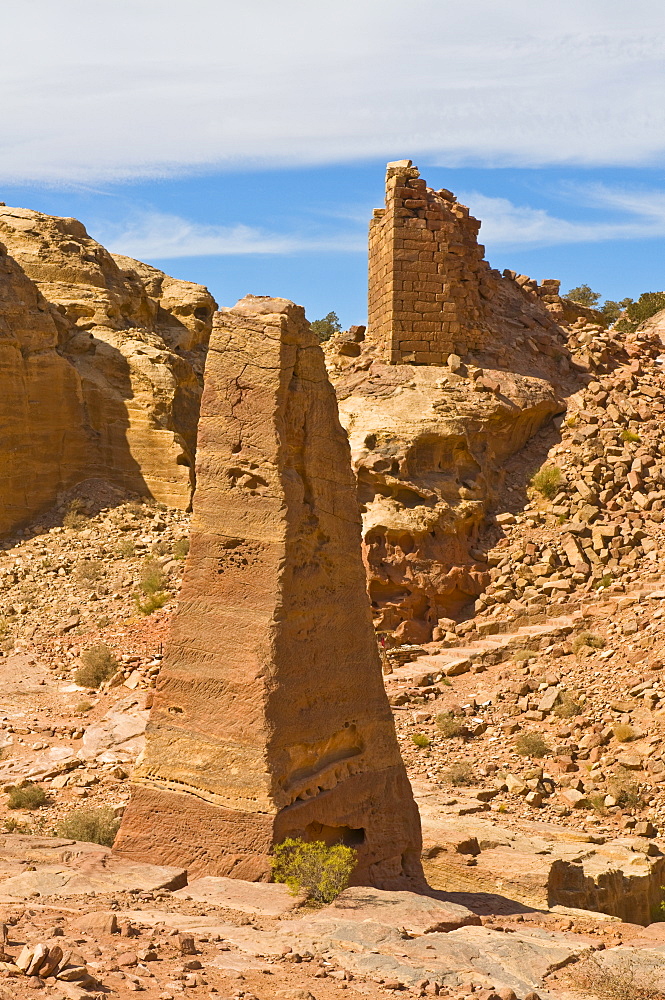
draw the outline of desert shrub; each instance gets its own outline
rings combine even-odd
[[[86,713],[92,709],[93,705],[90,701],[82,700],[75,706],[75,712],[80,713]]]
[[[135,595],[135,604],[140,614],[147,616],[151,614],[165,605],[169,596],[167,593],[162,592],[148,596],[143,601],[139,595]]]
[[[605,799],[605,794],[601,792],[597,792],[595,793],[590,793],[586,796],[592,808],[597,812],[603,815],[607,812],[604,801]]]
[[[76,498],[71,501],[68,507],[67,513],[63,516],[63,526],[70,529],[79,530],[83,529],[88,523],[88,517],[86,511],[85,503],[80,499]]]
[[[13,833],[21,834],[30,832],[30,827],[26,824],[21,822],[14,817],[9,817],[3,820],[3,832],[12,834]]]
[[[618,723],[613,726],[613,733],[616,740],[621,743],[630,742],[636,738],[637,734],[635,730],[631,725],[623,723]]]
[[[104,567],[100,560],[83,560],[77,567],[74,576],[75,583],[80,586],[93,588],[96,583],[104,577]]]
[[[572,692],[566,691],[562,693],[560,702],[553,708],[553,713],[556,717],[564,719],[572,718],[580,715],[582,711],[582,707],[577,698]]]
[[[590,308],[595,308],[601,297],[601,293],[594,292],[588,284],[583,284],[571,289],[563,295],[563,297],[583,306]]]
[[[341,322],[335,312],[331,311],[322,319],[312,321],[310,324],[311,331],[316,334],[321,342],[327,341],[332,336],[342,330]]]
[[[466,729],[462,721],[456,718],[452,712],[443,712],[436,716],[436,727],[443,737],[448,738],[460,737],[465,735]]]
[[[135,601],[138,611],[145,616],[164,606],[169,596],[167,592],[168,580],[161,568],[154,560],[147,560],[142,569],[140,586],[144,598],[136,594]]]
[[[611,778],[608,784],[608,793],[615,798],[619,806],[629,809],[634,809],[639,808],[642,804],[642,797],[639,783],[626,775],[619,774]]]
[[[151,596],[157,593],[164,591],[168,585],[168,581],[160,566],[152,560],[147,560],[142,569],[140,586],[144,595]]]
[[[636,443],[640,443],[641,439],[639,435],[626,428],[621,431],[621,439],[626,442]]]
[[[464,786],[476,784],[477,780],[472,766],[466,762],[460,762],[455,764],[447,771],[443,773],[444,780],[455,786]]]
[[[593,649],[600,649],[604,647],[606,641],[601,637],[588,631],[584,631],[576,636],[572,642],[572,648],[574,653],[582,652],[589,652]]]
[[[123,558],[130,558],[134,556],[136,551],[134,541],[130,538],[122,538],[118,544],[117,549],[118,554]]]
[[[190,543],[188,538],[182,538],[177,540],[173,543],[172,552],[174,558],[181,560],[186,558],[190,548]]]
[[[523,650],[519,650],[514,653],[512,657],[515,663],[523,662],[532,658],[536,658],[540,655],[539,651],[530,649],[525,649]]]
[[[599,590],[604,589],[610,586],[614,579],[611,573],[605,574],[598,580],[593,584],[594,590]]]
[[[0,617],[0,650],[7,652],[11,651],[14,646],[14,640],[12,628],[8,619],[4,617]]]
[[[611,964],[599,961],[594,955],[587,956],[567,970],[566,978],[573,988],[596,997],[600,1000],[661,1000],[663,992],[658,983],[656,970],[645,967],[645,963],[628,952]]]
[[[426,734],[416,733],[411,736],[411,740],[413,744],[417,747],[422,748],[428,748],[431,742],[429,738]]]
[[[92,688],[98,688],[103,682],[111,677],[118,670],[118,663],[111,649],[106,644],[102,643],[91,647],[83,652],[81,656],[82,666],[75,671],[74,677],[76,684],[83,687]]]
[[[287,885],[293,894],[305,893],[310,900],[322,904],[331,902],[346,888],[357,861],[357,851],[342,844],[328,846],[321,841],[309,842],[288,837],[283,843],[276,845],[271,863],[273,880]]]
[[[542,467],[531,479],[531,486],[544,497],[548,499],[553,499],[556,495],[563,480],[562,472],[557,466]]]
[[[120,823],[120,819],[115,817],[111,806],[96,808],[82,808],[74,810],[61,820],[57,828],[57,835],[64,838],[94,843],[111,847],[117,833]]]
[[[551,753],[551,749],[540,734],[535,732],[524,732],[517,737],[514,745],[516,750],[520,755],[535,758],[543,758]]]
[[[9,792],[7,805],[9,809],[23,809],[34,810],[43,805],[46,801],[46,793],[42,787],[31,782],[28,782],[23,785],[12,788]]]

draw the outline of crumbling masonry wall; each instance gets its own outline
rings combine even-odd
[[[480,225],[448,190],[431,191],[409,159],[388,164],[386,179],[386,207],[375,211],[370,225],[369,246],[369,335],[380,342],[385,359],[393,363],[443,364],[450,353],[465,353],[467,349],[481,348],[486,335],[482,328],[480,293],[483,273],[490,269],[484,258],[484,248],[476,243]]]
[[[559,304],[559,281],[547,280],[540,285],[529,277],[493,270],[484,258],[484,247],[477,242],[480,224],[448,189],[431,190],[408,159],[387,164],[385,208],[374,210],[369,232],[369,314],[367,340],[385,363],[444,365],[451,353],[463,357],[471,352],[500,351],[501,342],[511,348],[513,338],[526,331],[554,332]]]

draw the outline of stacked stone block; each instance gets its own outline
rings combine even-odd
[[[462,354],[482,348],[487,339],[488,330],[483,321],[481,285],[490,278],[490,267],[484,259],[484,248],[476,242],[480,225],[448,190],[430,190],[409,159],[388,164],[386,179],[386,207],[375,211],[370,225],[369,244],[369,337],[379,348],[379,352],[389,363],[444,364],[451,353]]]

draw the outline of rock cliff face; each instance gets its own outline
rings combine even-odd
[[[167,656],[157,684],[145,754],[134,772],[135,789],[114,848],[126,856],[184,864],[190,873],[262,879],[269,875],[271,846],[289,836],[351,844],[358,850],[357,882],[382,887],[405,885],[420,874],[420,821],[399,752],[371,620],[360,548],[360,519],[347,439],[338,419],[335,395],[326,374],[323,353],[300,308],[287,300],[248,297],[219,315],[207,361],[200,430],[191,547]]]
[[[23,209],[0,207],[1,274],[0,305],[0,447],[6,460],[6,474],[0,487],[0,532],[6,532],[52,501],[59,490],[85,478],[102,477],[133,491],[185,509],[190,501],[202,373],[215,303],[204,287],[176,280],[147,265],[122,257],[113,257],[74,219],[58,218]]]

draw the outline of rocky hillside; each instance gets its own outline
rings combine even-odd
[[[80,221],[2,206],[0,212],[0,448],[5,473],[0,488],[0,534],[6,533],[54,501],[60,491],[93,476],[183,509],[189,505],[203,365],[215,304],[205,287],[174,279],[138,261],[113,256],[89,236]]]

